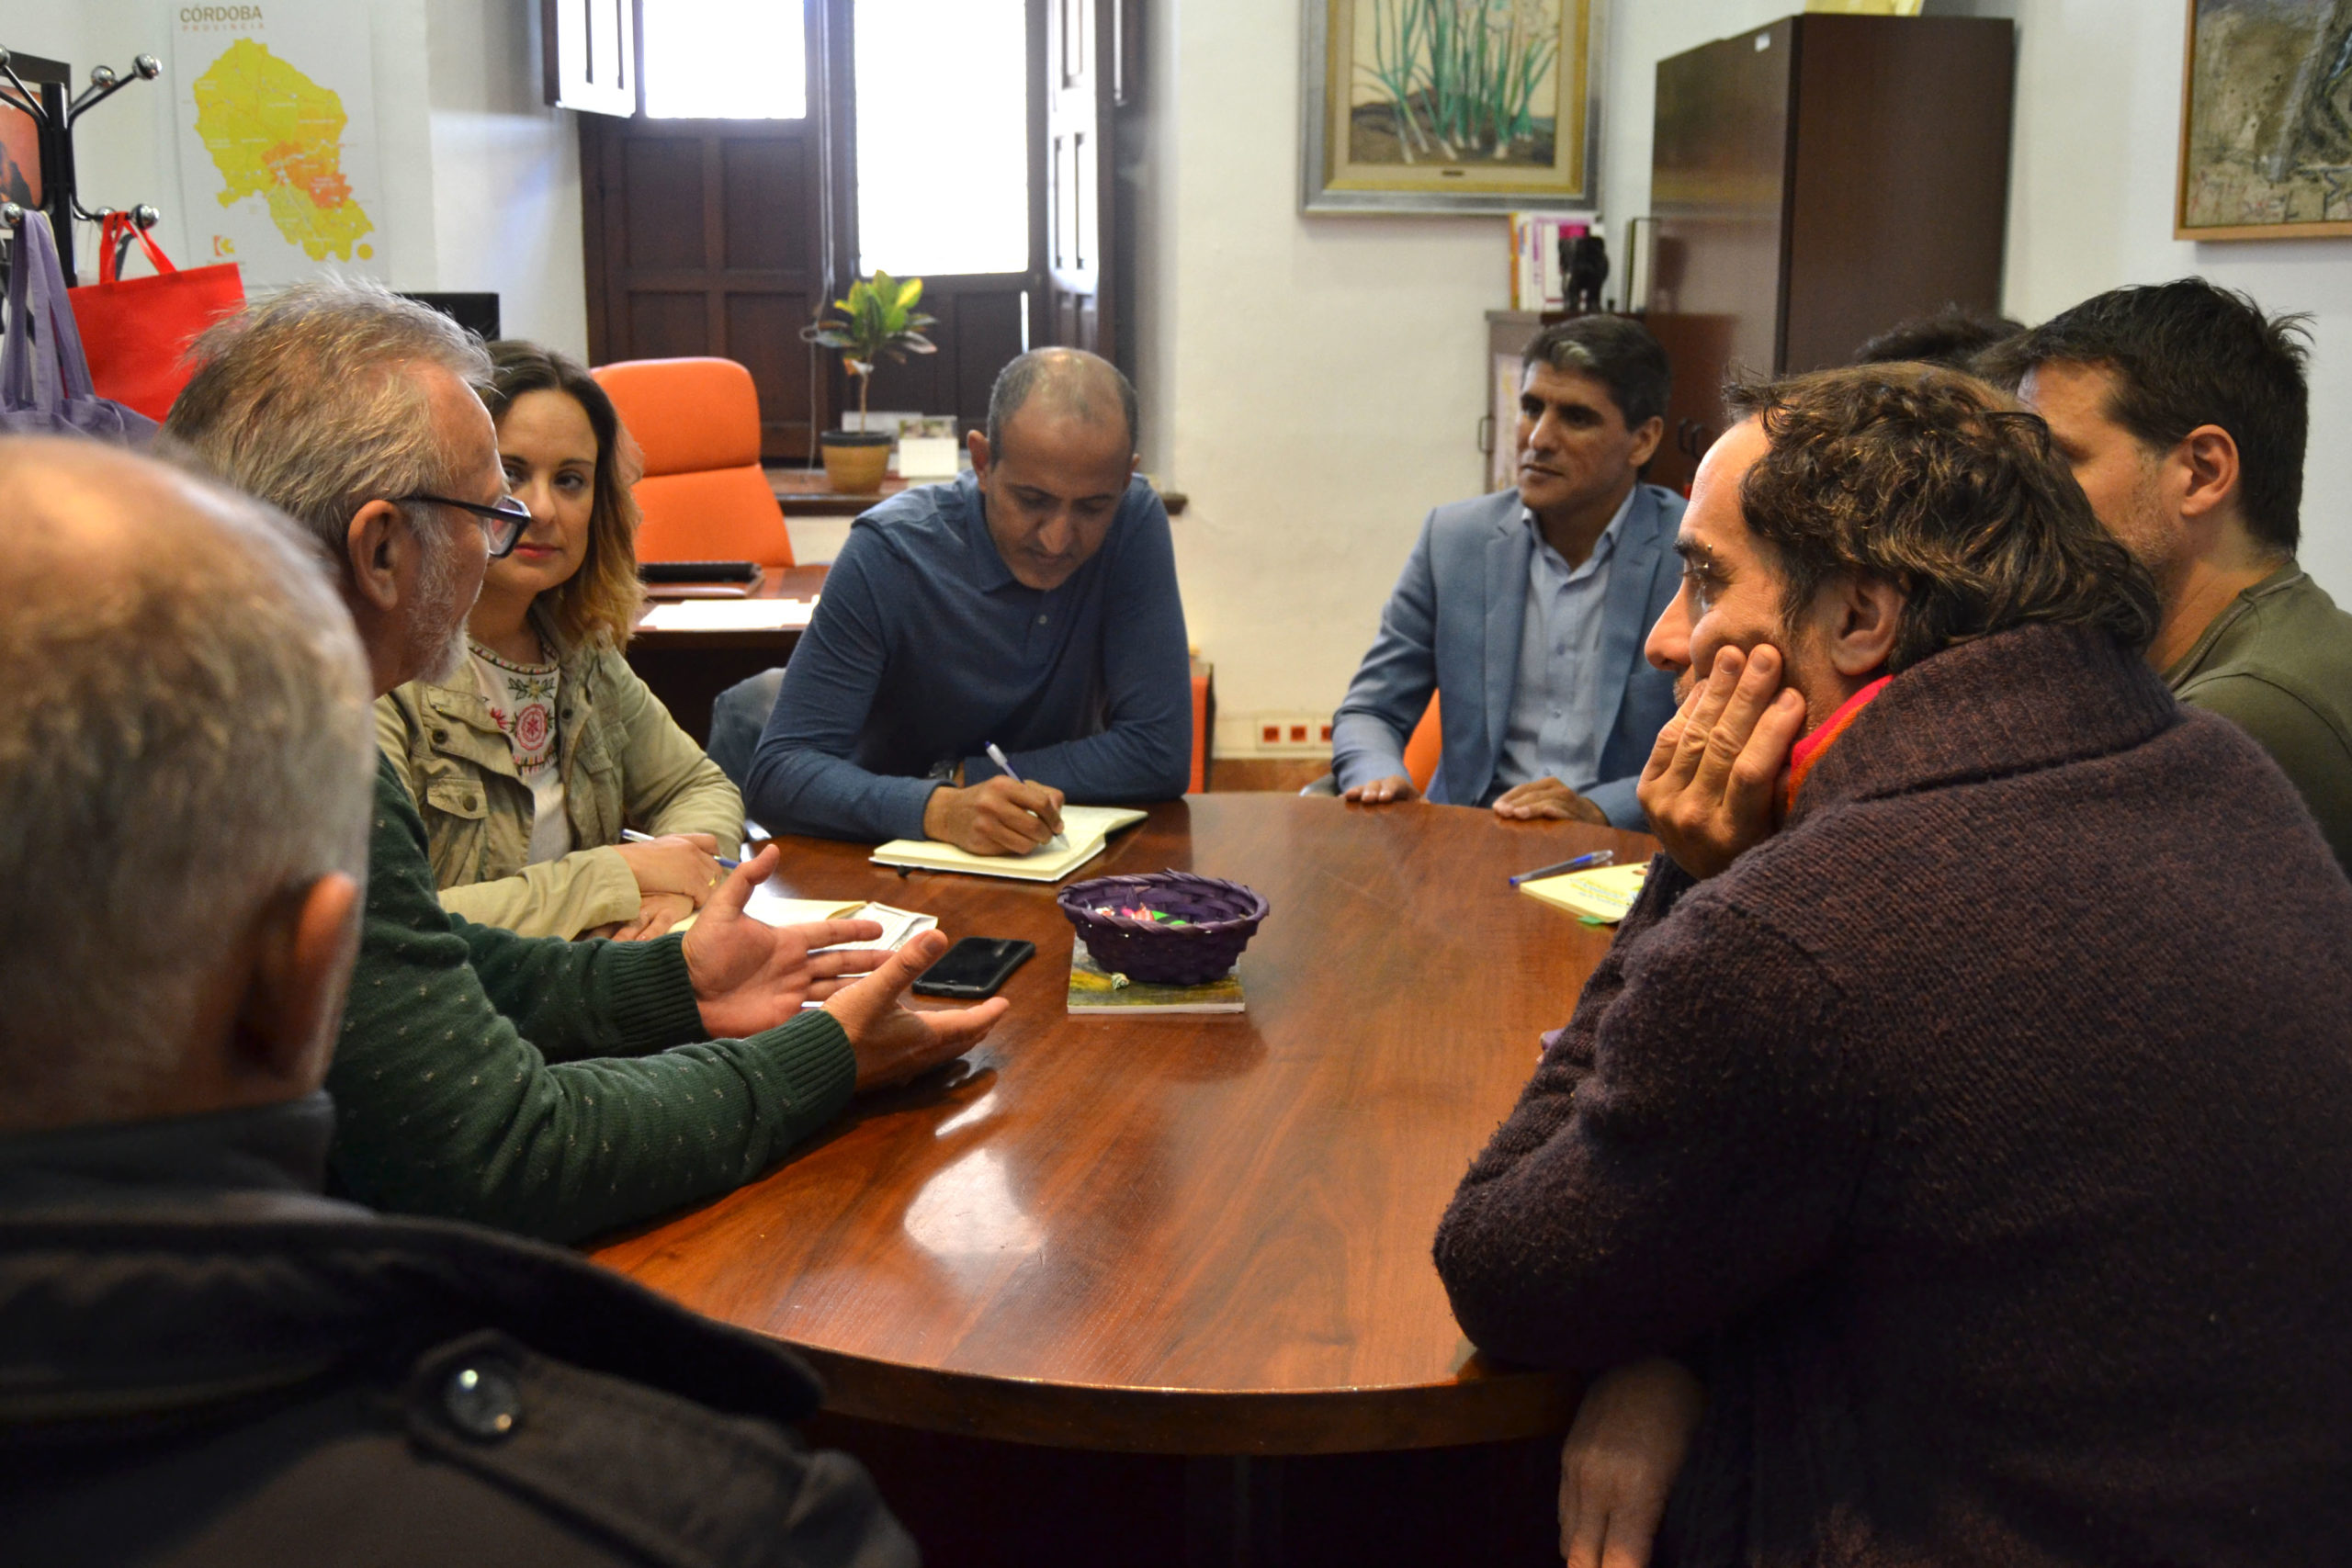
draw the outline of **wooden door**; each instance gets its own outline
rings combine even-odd
[[[1051,342],[1111,355],[1116,341],[1116,299],[1104,245],[1115,229],[1110,216],[1114,197],[1115,152],[1108,143],[1115,124],[1111,98],[1116,85],[1121,28],[1114,13],[1119,0],[1048,0],[1046,39],[1046,294]]]
[[[594,362],[707,354],[735,359],[750,369],[760,399],[763,458],[776,460],[811,457],[815,433],[831,423],[831,385],[825,367],[798,334],[828,295],[821,206],[827,196],[822,80],[826,5],[809,5],[810,115],[799,120],[693,120],[580,115],[591,357]]]
[[[1791,148],[1786,298],[1781,368],[1791,373],[1844,364],[1865,339],[1905,319],[1953,305],[1998,314],[2007,219],[2014,56],[2013,24],[2006,18],[1941,17],[1904,18],[1809,15],[1799,18]]]

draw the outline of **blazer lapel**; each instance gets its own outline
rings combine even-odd
[[[1487,553],[1484,733],[1480,757],[1481,776],[1464,785],[1473,793],[1460,803],[1474,805],[1492,777],[1507,727],[1521,651],[1532,544],[1521,507],[1514,504],[1489,536]]]
[[[1646,486],[1637,486],[1615,546],[1608,592],[1603,597],[1594,717],[1595,734],[1604,747],[1616,726],[1627,686],[1649,631],[1651,590],[1663,547],[1659,536],[1658,506]]]

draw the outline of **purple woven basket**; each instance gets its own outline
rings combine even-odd
[[[1057,900],[1100,967],[1148,984],[1203,985],[1228,973],[1269,911],[1264,897],[1238,883],[1169,871],[1138,875],[1100,877],[1073,885],[1060,892]],[[1153,908],[1193,923],[1180,927],[1125,916],[1096,914],[1103,907]]]

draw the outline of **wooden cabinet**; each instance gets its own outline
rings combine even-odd
[[[1877,17],[1804,14],[1658,62],[1651,210],[1657,220],[1657,250],[1646,320],[1674,357],[1679,389],[1667,442],[1696,457],[1720,426],[1719,387],[1726,367],[1755,374],[1792,373],[1846,363],[1861,341],[1899,321],[1949,305],[1998,310],[2007,211],[2014,54],[2012,24],[2007,19]]]

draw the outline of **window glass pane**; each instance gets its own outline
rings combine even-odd
[[[644,57],[640,64],[648,118],[799,118],[807,117],[808,81],[803,0],[642,0]]]
[[[1029,265],[1029,175],[1026,33],[1023,0],[854,0],[859,273],[886,270],[896,276],[1021,272]]]

